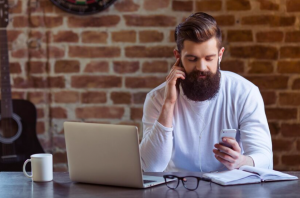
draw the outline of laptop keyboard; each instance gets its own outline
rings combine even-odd
[[[153,182],[157,182],[154,180],[143,180],[143,182],[144,184]]]

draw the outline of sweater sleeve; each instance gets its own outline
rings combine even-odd
[[[172,153],[173,141],[173,133],[172,135],[173,128],[169,128],[162,125],[157,120],[160,114],[161,108],[161,104],[155,104],[152,98],[148,94],[145,101],[143,115],[143,138],[140,147],[141,159],[142,167],[143,171],[150,172],[163,172],[166,168],[171,158]]]
[[[243,147],[244,153],[242,154],[249,156],[253,159],[255,168],[256,167],[269,169],[273,169],[273,158],[271,137],[266,116],[264,107],[264,103],[261,95],[257,87],[253,87],[248,96],[242,108],[239,120],[240,125],[240,129],[241,141]]]

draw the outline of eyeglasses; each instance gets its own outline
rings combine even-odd
[[[172,189],[176,189],[178,186],[181,180],[184,187],[188,190],[195,190],[198,188],[200,180],[211,182],[211,179],[202,177],[192,176],[179,177],[174,175],[163,175],[163,176],[165,180],[165,184],[166,184],[168,188]]]

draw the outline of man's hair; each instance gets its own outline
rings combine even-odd
[[[204,42],[214,37],[216,37],[218,50],[222,49],[221,48],[222,39],[222,35],[220,30],[215,19],[211,16],[205,13],[202,12],[198,12],[191,15],[183,22],[178,25],[175,30],[175,40],[177,44],[177,48],[180,53],[183,48],[183,44],[185,40],[189,40],[198,43]]]

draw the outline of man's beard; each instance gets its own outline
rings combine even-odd
[[[220,70],[220,66],[218,63],[218,68],[215,74],[209,71],[205,72],[200,71],[196,70],[187,75],[185,80],[181,80],[181,83],[184,94],[191,100],[196,101],[201,101],[210,100],[214,98],[218,92],[220,87],[220,77],[221,75]],[[200,75],[204,75],[207,77],[203,78],[199,78]]]

